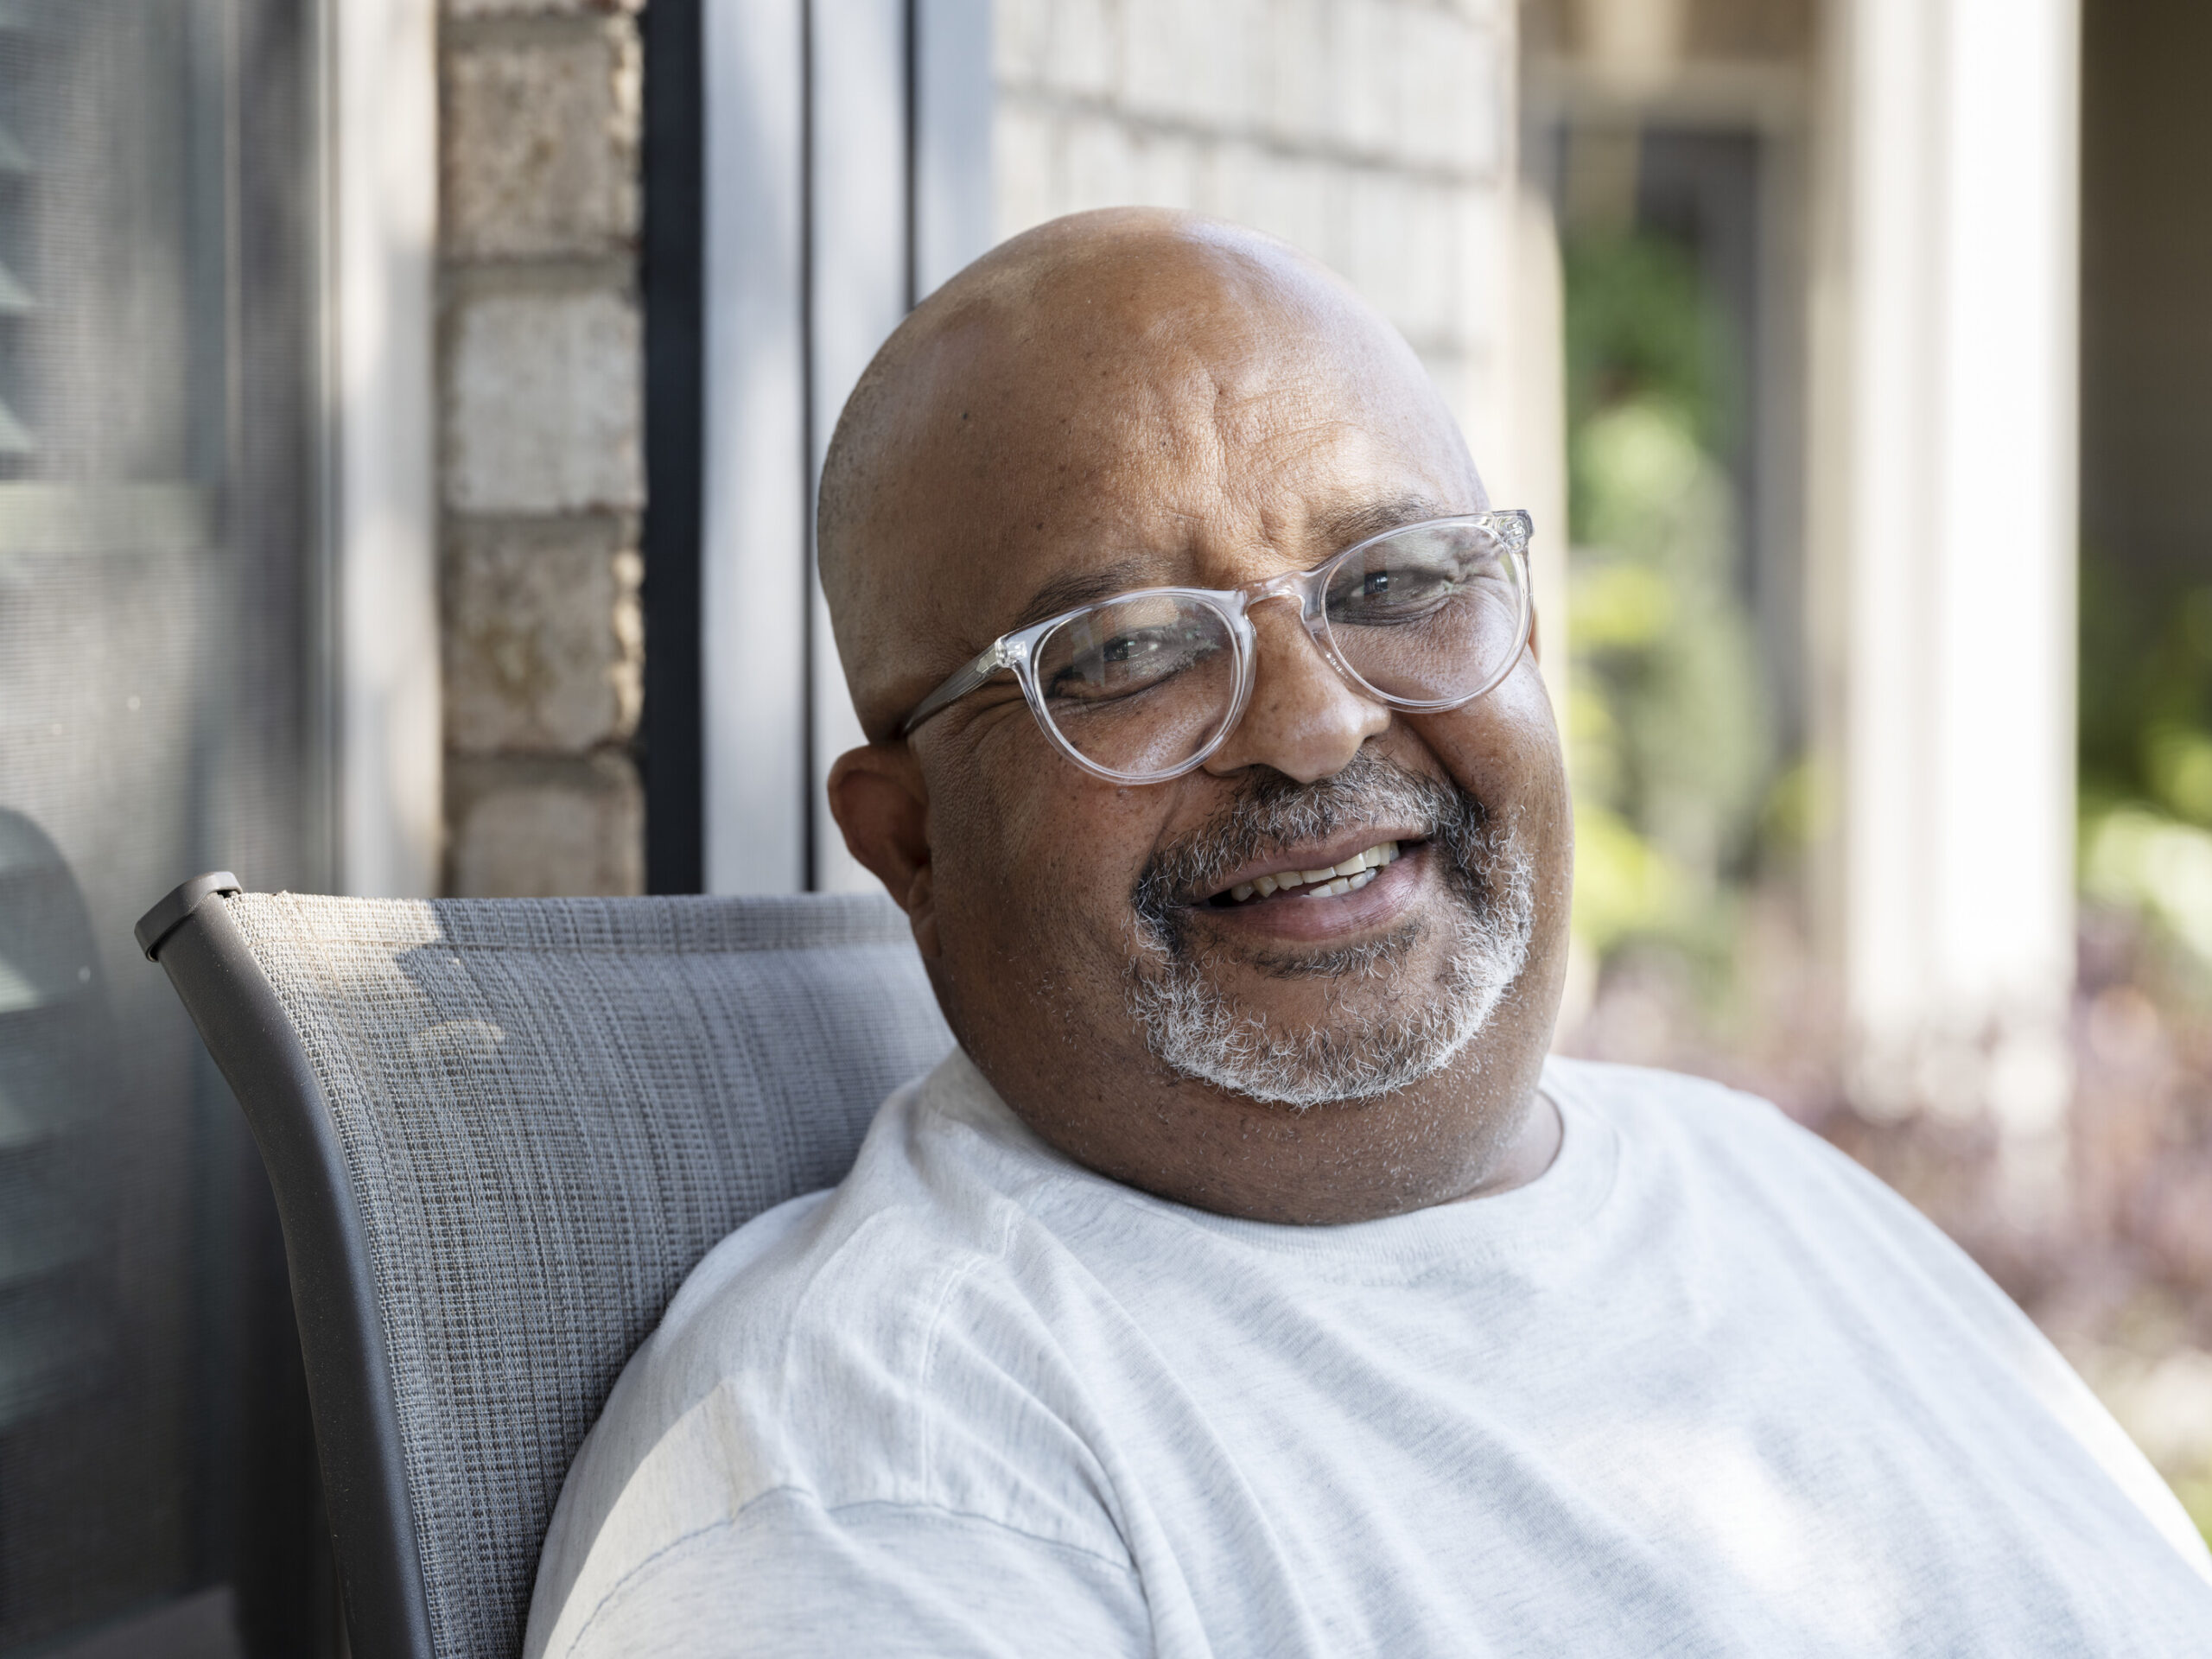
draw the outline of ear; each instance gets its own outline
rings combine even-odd
[[[911,749],[902,741],[879,742],[845,753],[832,766],[826,784],[830,810],[853,856],[876,876],[908,914],[918,946],[926,958],[939,955],[928,830],[927,789]]]
[[[1541,613],[1531,607],[1529,641],[1529,649],[1533,658],[1541,664],[1542,658]]]

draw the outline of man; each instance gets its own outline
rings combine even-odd
[[[1338,282],[1279,243],[1188,216],[1123,210],[1057,221],[998,249],[920,307],[886,346],[844,411],[822,486],[821,566],[850,688],[871,742],[833,769],[830,800],[849,846],[904,906],[960,1050],[885,1106],[849,1179],[744,1227],[700,1265],[626,1373],[570,1477],[543,1560],[527,1650],[535,1654],[2173,1654],[2212,1652],[2206,1552],[2148,1467],[2016,1308],[1900,1200],[1764,1105],[1686,1078],[1545,1060],[1564,964],[1572,831],[1558,740],[1535,667],[1521,518],[1492,511],[1455,427],[1405,344]]]

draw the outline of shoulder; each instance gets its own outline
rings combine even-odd
[[[1701,1118],[1788,1121],[1770,1102],[1708,1078],[1652,1067],[1554,1056],[1547,1060],[1541,1079],[1546,1090],[1614,1116],[1695,1123]]]
[[[840,1652],[920,1656],[957,1653],[1011,1658],[1032,1653],[1141,1656],[1153,1650],[1144,1591],[1128,1559],[1054,1545],[971,1516],[935,1508],[874,1503],[827,1510],[810,1496],[786,1491],[766,1493],[731,1520],[683,1536],[613,1583],[588,1586],[563,1613],[541,1649],[554,1659],[667,1652],[748,1659]]]
[[[1622,1182],[1646,1205],[1709,1224],[1744,1242],[1794,1240],[1809,1248],[1850,1250],[1870,1273],[1878,1259],[1892,1270],[1942,1280],[1950,1292],[1980,1300],[1997,1293],[1958,1248],[1914,1207],[1863,1166],[1766,1100],[1711,1080],[1654,1068],[1554,1058],[1543,1077],[1571,1124],[1579,1117],[1617,1140]]]
[[[1721,1277],[1739,1278],[1753,1256],[1787,1269],[1802,1294],[1834,1312],[1870,1299],[1892,1309],[1916,1308],[1928,1331],[1970,1329],[2014,1359],[2042,1363],[2044,1344],[2029,1321],[1963,1250],[1909,1202],[1857,1162],[1764,1100],[1709,1080],[1646,1068],[1554,1060],[1544,1076],[1572,1124],[1578,1116],[1618,1138],[1620,1219],[1639,1236],[1664,1237],[1681,1258]]]
[[[637,1420],[656,1433],[668,1433],[711,1394],[726,1395],[766,1461],[758,1472],[762,1486],[798,1484],[834,1503],[912,1499],[922,1417],[933,1408],[970,1404],[971,1380],[953,1374],[977,1341],[1024,1342],[1029,1301],[1016,1281],[1035,1263],[1037,1221],[1020,1198],[1030,1172],[1020,1158],[944,1110],[939,1077],[887,1101],[849,1174],[838,1188],[771,1211],[724,1240],[691,1272],[608,1405],[606,1421]],[[942,1339],[949,1325],[964,1339]]]
[[[1882,1332],[1924,1356],[1934,1390],[1971,1378],[2006,1375],[2047,1414],[2041,1421],[2064,1431],[2195,1567],[2207,1571],[2202,1541],[2150,1465],[2026,1314],[1953,1240],[1870,1171],[1762,1099],[1705,1079],[1630,1066],[1554,1059],[1545,1070],[1546,1087],[1619,1135],[1623,1167],[1642,1166],[1628,1208],[1679,1219],[1677,1232],[1703,1238],[1717,1273],[1734,1274],[1754,1255],[1788,1274],[1794,1301],[1825,1318],[1849,1321],[1860,1332]]]
[[[1543,1085],[1570,1115],[1579,1111],[1605,1123],[1634,1153],[1755,1168],[1764,1178],[1791,1171],[1827,1179],[1847,1169],[1847,1179],[1872,1180],[1813,1132],[1796,1123],[1771,1102],[1713,1080],[1656,1068],[1554,1057],[1544,1068]]]
[[[796,1494],[827,1512],[886,1503],[916,1513],[952,1510],[1076,1550],[1110,1554],[1119,1541],[1089,1498],[1088,1454],[1056,1407],[1072,1380],[1038,1375],[1036,1357],[1052,1353],[1036,1307],[1054,1255],[1023,1201],[1027,1185],[1052,1179],[1052,1168],[942,1109],[936,1077],[887,1101],[852,1172],[837,1189],[792,1201],[741,1228],[701,1261],[626,1370],[570,1472],[548,1540],[537,1592],[542,1604],[627,1570],[688,1535],[729,1525],[769,1493]]]

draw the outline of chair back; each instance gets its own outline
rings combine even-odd
[[[512,1656],[519,1650],[540,1547],[568,1467],[624,1366],[693,1265],[717,1240],[768,1207],[841,1179],[886,1093],[933,1065],[951,1046],[902,917],[887,901],[837,897],[399,901],[245,893],[217,875],[185,885],[141,923],[141,940],[169,972],[253,1123],[283,1216],[350,1625],[362,1655]]]

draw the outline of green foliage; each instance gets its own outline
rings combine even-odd
[[[2081,573],[2080,772],[2084,802],[2094,808],[2129,801],[2148,803],[2184,822],[2212,828],[2212,584],[2177,578],[2158,581],[2118,569],[2093,549],[2085,550]]]
[[[1728,480],[1715,454],[1731,416],[1721,389],[1729,383],[1723,330],[1688,259],[1659,240],[1609,238],[1567,249],[1571,526],[1574,544],[1568,620],[1573,684],[1569,734],[1579,798],[1576,927],[1601,955],[1633,938],[1655,936],[1691,948],[1712,929],[1726,879],[1751,846],[1772,759],[1751,631],[1732,584],[1736,538]]]
[[[1568,423],[1572,433],[1604,409],[1637,399],[1663,406],[1690,424],[1694,442],[1708,454],[1724,452],[1738,417],[1727,390],[1734,379],[1735,358],[1725,321],[1709,297],[1693,259],[1675,244],[1648,236],[1584,236],[1571,239],[1562,251],[1566,312],[1566,362]],[[1586,539],[1581,512],[1588,499],[1577,494],[1569,509],[1576,541]]]
[[[2159,580],[2120,568],[2094,548],[2086,548],[2081,567],[2079,742],[2081,881],[2087,897],[2140,914],[2193,955],[2200,967],[2212,967],[2212,584],[2177,575]]]
[[[2187,1478],[2172,1482],[2173,1486],[2185,1510],[2209,1545],[2212,1545],[2212,1468],[2192,1478]]]
[[[2138,802],[2098,804],[2084,813],[2080,838],[2081,885],[2085,894],[2099,902],[2134,912],[2158,924],[2167,935],[2195,953],[2200,962],[2212,963],[2212,832]]]

